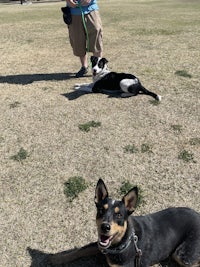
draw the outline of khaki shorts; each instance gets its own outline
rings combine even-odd
[[[86,53],[87,42],[86,34],[82,19],[82,16],[76,15],[72,15],[72,23],[68,26],[70,43],[72,47],[74,55],[79,57],[83,57]],[[102,42],[102,24],[100,16],[98,11],[93,11],[88,14],[84,15],[85,17],[85,23],[86,25],[89,38],[89,49],[87,52],[98,53],[98,52],[102,52],[103,47]]]

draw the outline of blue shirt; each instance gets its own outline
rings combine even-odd
[[[87,6],[82,6],[80,10],[80,7],[77,6],[76,8],[70,8],[72,16],[73,15],[81,15],[81,12],[84,12],[82,13],[87,14],[91,12],[92,11],[97,10],[99,9],[97,4],[97,0],[91,0],[90,4]],[[80,2],[80,0],[77,1]],[[81,10],[82,8],[82,11]]]

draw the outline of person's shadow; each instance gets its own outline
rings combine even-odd
[[[42,74],[38,73],[40,74],[22,74],[12,75],[0,76],[0,83],[18,84],[25,85],[30,84],[34,82],[43,81],[59,81],[68,80],[76,77],[74,73],[48,73]]]
[[[41,251],[28,247],[27,250],[31,258],[31,263],[30,267],[87,267],[95,267],[93,266],[100,267],[109,267],[106,261],[105,255],[101,254],[99,256],[95,256],[89,257],[83,259],[77,260],[71,263],[59,265],[52,265],[49,263],[48,262],[48,256],[53,255],[51,254],[45,253]],[[59,254],[68,253],[72,251],[73,250],[68,250],[70,251],[65,251],[55,254]]]

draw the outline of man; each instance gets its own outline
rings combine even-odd
[[[102,42],[102,25],[101,18],[99,12],[99,8],[97,4],[97,0],[67,0],[67,5],[70,9],[72,17],[72,23],[68,27],[69,33],[70,43],[72,47],[74,55],[80,58],[81,65],[81,69],[76,73],[76,77],[83,77],[88,71],[87,52],[92,52],[94,56],[98,57],[102,57],[102,51],[103,47]]]

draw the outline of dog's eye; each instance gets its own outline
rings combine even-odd
[[[115,215],[117,219],[121,219],[122,217],[121,213],[116,213],[116,215]]]

